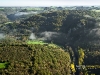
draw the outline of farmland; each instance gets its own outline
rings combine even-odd
[[[6,65],[9,63],[6,62],[4,63],[0,63],[0,69],[6,68]]]
[[[31,41],[27,41],[27,44],[39,44],[43,45],[44,44],[49,44],[42,41],[34,40]]]
[[[43,41],[35,40],[30,40],[25,43],[30,44],[34,44],[39,45],[37,44],[44,45],[48,45],[50,47],[55,47],[53,48],[59,47],[61,47],[53,43],[48,43]]]

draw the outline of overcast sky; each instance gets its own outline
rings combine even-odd
[[[0,0],[0,6],[87,6],[100,5],[100,0]]]

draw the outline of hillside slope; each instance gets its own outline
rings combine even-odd
[[[0,61],[3,62],[9,62],[8,68],[7,66],[6,69],[2,69],[0,70],[0,74],[7,75],[57,75],[55,74],[60,75],[70,75],[70,65],[71,61],[70,58],[69,53],[65,52],[61,48],[57,47],[56,48],[49,46],[35,44],[37,45],[18,44],[6,45],[5,45],[4,44],[0,46]]]
[[[100,37],[99,33],[100,31],[99,20],[100,22],[99,17],[100,13],[95,12],[91,11],[83,10],[61,10],[63,11],[58,11],[47,13],[41,13],[33,16],[27,19],[20,22],[21,23],[16,23],[14,22],[13,24],[9,24],[4,27],[5,26],[1,26],[1,30],[6,32],[8,34],[13,34],[13,35],[17,34],[21,34],[28,35],[32,33],[36,33],[36,36],[40,37],[41,34],[49,34],[52,35],[47,38],[52,38],[48,40],[51,41],[52,39],[55,43],[59,43],[60,44],[60,43],[64,45],[64,44],[78,46],[89,45],[99,44],[98,40],[100,40],[99,35]],[[58,40],[56,40],[57,38]],[[59,40],[59,42],[57,41]],[[47,32],[49,33],[46,33]],[[66,41],[63,41],[64,40]]]

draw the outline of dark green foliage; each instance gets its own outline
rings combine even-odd
[[[88,65],[100,65],[100,51],[98,50],[96,50],[92,51],[94,50],[91,51],[85,50],[85,54],[84,63]]]
[[[63,43],[63,46],[65,44],[77,46],[82,46],[90,44],[93,44],[93,40],[95,40],[99,39],[98,36],[93,37],[95,36],[92,35],[96,35],[96,32],[89,33],[93,30],[93,29],[97,27],[96,24],[97,23],[99,22],[98,15],[99,17],[99,13],[87,10],[60,10],[62,11],[58,10],[60,11],[56,11],[48,13],[42,13],[35,15],[33,15],[33,16],[18,23],[14,22],[13,24],[9,24],[6,26],[9,26],[5,29],[5,33],[6,32],[10,33],[12,31],[13,33],[15,28],[16,30],[15,34],[26,34],[26,35],[32,32],[39,33],[37,32],[51,31],[60,32],[66,34],[65,38],[68,38],[63,40],[66,40],[64,41],[63,42],[62,39],[60,39],[61,41],[58,41],[62,44]],[[31,30],[32,26],[34,29],[35,30]],[[51,39],[55,41],[57,40],[53,39]],[[4,30],[4,28],[1,29]],[[96,18],[97,16],[97,20]]]
[[[15,44],[17,43],[12,44],[11,42],[7,41],[6,43],[0,44],[0,60],[3,61],[7,61],[7,60],[11,63],[7,70],[2,70],[1,72],[6,74],[6,73],[14,75],[14,74],[17,75],[23,74],[22,75],[28,74],[43,75],[67,75],[69,72],[69,68],[70,60],[72,60],[72,63],[77,64],[79,59],[79,64],[94,65],[100,65],[100,42],[99,44],[100,36],[99,34],[100,30],[99,31],[100,26],[99,24],[100,20],[99,17],[100,13],[89,10],[58,10],[60,11],[56,11],[47,13],[41,13],[28,18],[29,19],[22,20],[24,21],[10,23],[3,25],[1,25],[1,30],[8,34],[12,32],[20,35],[21,34],[23,34],[27,36],[22,36],[21,39],[22,40],[26,41],[25,37],[26,38],[32,32],[36,33],[35,34],[39,32],[39,33],[47,31],[62,33],[58,35],[62,37],[55,36],[57,37],[55,38],[51,37],[53,38],[51,40],[47,40],[48,42],[52,41],[56,43],[64,46],[67,45],[72,47],[72,50],[70,47],[67,51],[70,53],[71,59],[70,59],[68,54],[67,52],[63,52],[59,47],[58,49],[53,47],[41,45],[28,45],[20,43]],[[80,49],[79,52],[77,48],[78,46],[82,47],[83,50]],[[2,18],[6,18],[4,15],[0,17],[3,20],[7,20]],[[98,47],[96,49],[92,49],[96,47]],[[48,8],[46,8],[44,9],[48,10]],[[28,11],[26,10],[21,10],[24,11]],[[31,29],[33,26],[33,30]],[[88,71],[86,70],[85,70],[83,71]],[[84,61],[83,59],[84,57]]]

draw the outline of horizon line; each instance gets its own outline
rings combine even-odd
[[[100,6],[100,5],[72,5],[60,6],[51,6],[53,5],[49,6],[26,6],[28,5],[22,6],[16,6],[10,5],[12,6],[0,6],[1,7],[71,7],[76,6],[80,7],[81,6],[85,7],[88,6],[86,7],[96,6]]]

